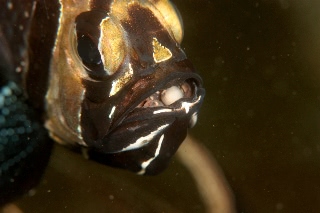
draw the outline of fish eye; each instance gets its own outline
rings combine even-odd
[[[82,35],[79,36],[77,41],[78,41],[77,49],[78,53],[84,64],[85,65],[89,67],[98,65],[102,63],[100,53],[96,45],[90,37],[82,34]]]

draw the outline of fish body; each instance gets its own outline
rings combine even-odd
[[[30,64],[31,58],[34,57],[35,51],[31,55],[30,40],[30,35],[35,14],[36,6],[36,1],[25,1],[22,5],[20,1],[1,1],[0,4],[1,11],[0,16],[0,206],[22,195],[37,185],[49,160],[50,155],[53,142],[49,138],[47,130],[43,127],[43,120],[41,115],[43,111],[38,101],[37,107],[31,103],[30,93],[26,92],[26,78],[28,71],[35,64]],[[34,82],[42,80],[37,78]]]
[[[181,17],[175,6],[169,0],[97,0],[25,1],[23,5],[18,1],[2,1],[0,6],[4,12],[0,15],[1,69],[1,84],[0,109],[5,120],[0,125],[6,143],[0,142],[0,168],[10,168],[0,174],[1,180],[9,180],[0,184],[1,189],[9,185],[14,169],[26,165],[39,166],[39,174],[44,169],[50,154],[51,141],[47,135],[59,143],[74,147],[81,147],[87,150],[90,158],[106,165],[129,170],[142,175],[152,175],[161,173],[186,136],[188,128],[194,126],[205,94],[201,78],[196,72],[180,45],[183,37],[183,29]],[[30,152],[23,153],[33,159],[38,155],[45,156],[42,165],[38,165],[34,162],[25,160],[20,153],[24,150],[30,150],[30,146],[42,153]],[[15,133],[19,138],[16,143],[8,136],[9,128],[27,128],[26,123],[32,128],[22,134]],[[23,119],[17,117],[16,122],[10,123],[15,114],[21,114]],[[12,163],[9,150],[14,150],[12,155],[16,160]],[[17,176],[23,176],[25,171],[21,171]]]

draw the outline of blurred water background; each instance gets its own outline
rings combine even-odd
[[[183,17],[185,29],[185,37],[182,45],[190,59],[203,77],[207,95],[196,127],[190,133],[207,146],[214,155],[224,171],[236,197],[238,211],[251,213],[290,212],[320,212],[320,59],[320,1],[316,0],[222,0],[174,0]],[[18,202],[19,207],[28,212],[205,212],[193,181],[188,172],[176,159],[164,173],[155,177],[140,177],[127,172],[105,167],[84,159],[80,156],[60,146],[56,146],[49,166],[40,187]]]

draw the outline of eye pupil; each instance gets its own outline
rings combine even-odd
[[[101,64],[101,57],[97,47],[90,37],[83,35],[78,38],[78,45],[77,47],[78,53],[82,60],[85,65],[97,65]]]

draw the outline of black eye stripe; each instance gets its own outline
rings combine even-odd
[[[76,28],[77,43],[77,47],[78,54],[82,61],[84,66],[88,73],[88,74],[92,79],[99,80],[105,76],[106,76],[106,72],[104,71],[102,58],[98,48],[99,43],[100,31],[100,24],[103,19],[107,17],[107,12],[100,10],[92,10],[94,11],[84,12],[78,15],[75,20]]]

